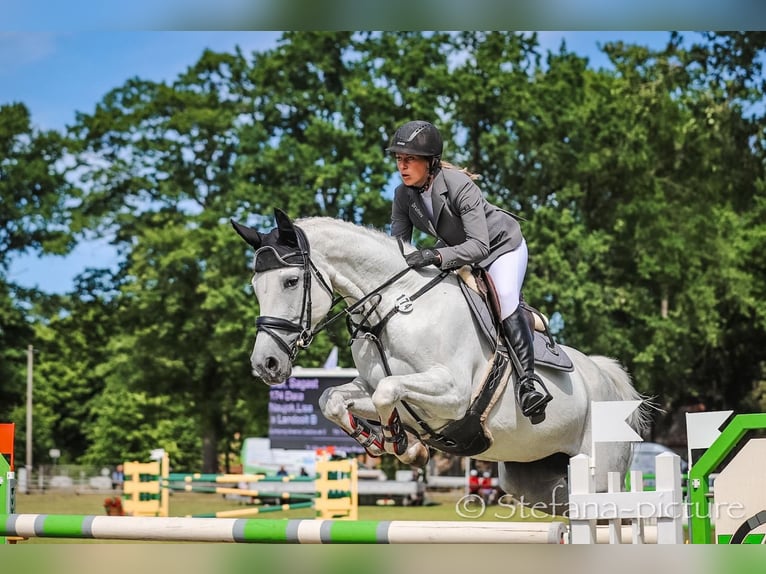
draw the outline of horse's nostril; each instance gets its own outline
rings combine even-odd
[[[272,356],[267,358],[265,362],[265,366],[269,372],[275,372],[278,368],[278,361]]]

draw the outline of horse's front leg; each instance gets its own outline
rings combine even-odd
[[[378,415],[373,404],[369,389],[365,382],[359,377],[348,383],[328,388],[320,395],[319,406],[324,416],[335,423],[365,448],[369,456],[378,457],[384,454],[384,441],[381,426],[369,423],[367,419],[378,420]]]
[[[429,461],[428,447],[416,436],[404,429],[400,416],[398,406],[401,401],[406,401],[409,405],[425,415],[424,419],[447,421],[460,418],[467,407],[470,396],[470,385],[459,389],[448,369],[440,366],[436,366],[423,372],[406,375],[396,375],[382,378],[372,396],[372,401],[381,421],[385,421],[383,428],[384,444],[387,452],[393,453],[404,463],[422,467]]]

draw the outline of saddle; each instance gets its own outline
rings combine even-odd
[[[503,337],[498,335],[500,320],[500,306],[494,286],[489,275],[482,269],[472,269],[468,266],[464,266],[456,271],[461,280],[459,284],[469,306],[486,339],[496,348]],[[572,372],[574,368],[572,361],[565,352],[555,341],[549,329],[547,318],[538,310],[527,304],[522,297],[520,305],[525,314],[534,334],[534,351],[536,364],[563,371]]]
[[[438,432],[425,428],[419,433],[422,441],[440,451],[460,456],[474,456],[483,452],[492,445],[493,439],[485,424],[487,417],[502,394],[510,377],[512,361],[509,354],[514,352],[507,347],[504,336],[500,336],[500,306],[494,287],[488,274],[482,269],[473,270],[467,265],[457,271],[462,292],[482,332],[495,350],[481,385],[472,395],[468,409],[461,419],[450,422]],[[521,304],[534,335],[535,364],[563,371],[574,371],[573,362],[556,343],[549,330],[547,320],[542,313],[522,301]]]

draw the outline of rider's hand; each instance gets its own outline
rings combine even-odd
[[[405,256],[405,259],[410,268],[421,268],[430,265],[439,265],[441,262],[441,258],[437,251],[430,249],[425,249],[416,251]]]

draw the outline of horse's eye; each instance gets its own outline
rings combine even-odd
[[[284,287],[287,288],[295,288],[298,284],[299,281],[297,277],[289,277],[285,279],[284,283]]]

